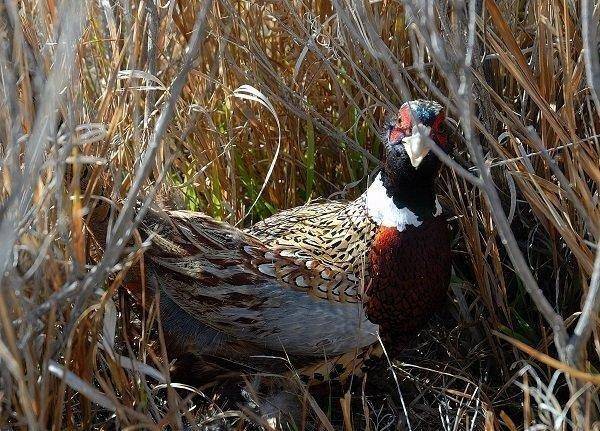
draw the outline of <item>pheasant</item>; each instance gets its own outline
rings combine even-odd
[[[403,104],[386,134],[380,172],[362,196],[351,202],[332,201],[318,202],[280,212],[246,229],[239,229],[198,212],[184,211],[151,212],[140,227],[143,235],[151,238],[152,244],[145,254],[146,285],[160,292],[162,321],[172,357],[194,357],[196,373],[206,372],[213,378],[216,370],[272,371],[276,368],[287,369],[289,362],[300,368],[303,377],[311,381],[334,377],[343,378],[361,367],[370,356],[381,353],[379,337],[389,352],[396,352],[404,346],[443,303],[450,279],[451,265],[449,233],[434,191],[434,183],[442,164],[426,142],[430,138],[446,153],[450,148],[444,128],[444,112],[440,105],[431,101],[417,100]]]

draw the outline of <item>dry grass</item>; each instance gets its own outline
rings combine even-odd
[[[458,127],[454,135],[457,166],[446,170],[440,190],[443,204],[453,216],[455,271],[448,309],[395,366],[399,387],[390,378],[369,393],[368,384],[351,399],[323,411],[305,394],[310,417],[323,428],[389,429],[400,422],[414,430],[429,429],[598,429],[600,344],[597,320],[600,301],[600,199],[600,123],[598,41],[599,6],[592,1],[410,1],[217,1],[212,2],[115,0],[92,1],[14,0],[0,4],[0,158],[0,321],[0,427],[39,429],[106,427],[181,428],[185,420],[203,427],[227,420],[242,429],[255,419],[250,412],[224,408],[218,394],[206,396],[194,389],[171,384],[155,307],[132,315],[119,286],[128,268],[139,263],[142,247],[135,235],[132,202],[161,182],[167,205],[200,210],[231,223],[247,224],[319,196],[356,197],[366,186],[367,176],[377,167],[379,127],[387,115],[408,98],[429,97],[444,103]],[[107,252],[97,260],[90,260],[85,219],[99,193],[121,207]],[[387,387],[390,400],[382,411],[373,398]],[[262,106],[239,96],[263,98]],[[400,389],[407,409],[398,404]],[[129,236],[137,243],[126,247]]]

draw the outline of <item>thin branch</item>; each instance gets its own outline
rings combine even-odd
[[[574,365],[580,366],[587,343],[592,333],[593,328],[597,323],[597,319],[600,312],[600,240],[596,247],[596,253],[593,270],[588,291],[580,317],[567,346],[568,353]]]
[[[583,48],[583,53],[585,64],[587,82],[598,113],[600,116],[600,96],[598,92],[600,91],[600,62],[598,46],[598,19],[593,8],[593,2],[589,0],[581,0],[581,20]],[[598,9],[596,6],[596,13]],[[593,18],[596,18],[595,22]]]

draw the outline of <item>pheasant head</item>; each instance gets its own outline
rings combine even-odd
[[[404,212],[408,217],[407,209],[420,221],[433,217],[439,210],[436,204],[434,189],[434,183],[441,166],[441,162],[431,149],[432,144],[438,145],[442,150],[448,152],[450,147],[444,124],[445,116],[442,106],[435,102],[426,100],[415,100],[402,105],[395,120],[388,127],[385,138],[381,173],[370,190],[371,199],[369,205],[370,213],[380,218],[392,218],[399,215],[393,213],[406,208]]]

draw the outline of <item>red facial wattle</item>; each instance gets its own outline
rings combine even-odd
[[[411,135],[412,131],[412,121],[410,109],[407,104],[399,110],[397,119],[395,124],[390,132],[389,138],[390,142],[395,142],[403,138],[403,137]]]
[[[442,132],[445,119],[445,116],[443,112],[440,112],[436,117],[431,127],[431,137],[436,143],[439,146],[445,151],[448,152],[448,139],[445,133]]]

